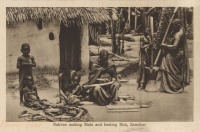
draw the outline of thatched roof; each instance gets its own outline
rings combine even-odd
[[[72,24],[76,24],[81,25],[85,22],[92,23],[101,23],[109,20],[109,16],[108,12],[105,8],[95,7],[7,7],[6,10],[6,20],[8,24],[13,23],[23,22],[26,20],[33,20],[37,21],[40,18],[44,19],[42,20],[50,21],[54,19],[56,19],[61,22],[61,21],[67,26],[68,26]]]

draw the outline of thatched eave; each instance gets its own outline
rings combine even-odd
[[[67,26],[69,26],[73,24],[81,25],[85,22],[90,24],[106,22],[107,21],[109,21],[109,15],[107,10],[105,9],[107,8],[95,7],[7,7],[6,10],[6,20],[8,24],[12,23],[16,23],[23,22],[27,20],[33,20],[38,21],[39,18],[41,18],[46,21],[50,21],[54,19],[59,20],[57,21],[62,22]]]

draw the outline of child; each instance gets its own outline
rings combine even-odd
[[[19,57],[18,58],[17,63],[17,67],[19,70],[19,82],[20,98],[20,105],[23,105],[23,89],[25,86],[24,81],[24,77],[27,76],[31,76],[32,80],[33,78],[32,71],[32,67],[36,67],[36,63],[35,62],[34,57],[29,55],[30,51],[30,45],[26,43],[24,43],[23,45],[22,43],[21,50],[21,51],[23,55]]]
[[[147,27],[144,33],[144,36],[140,38],[140,43],[141,41],[140,45],[139,58],[139,67],[137,81],[138,85],[137,90],[144,90],[146,86],[147,81],[147,77],[145,69],[146,66],[149,66],[149,62],[150,56],[149,57],[150,52],[149,48],[150,40],[150,29]]]
[[[22,91],[23,91],[24,98],[24,102],[23,102],[25,105],[26,107],[27,105],[28,104],[34,101],[38,101],[40,100],[38,95],[36,87],[34,87],[33,83],[32,79],[33,80],[31,76],[25,76],[24,80],[23,84],[24,82],[25,88],[24,86]]]
[[[24,106],[31,108],[35,110],[48,108],[48,107],[52,105],[50,102],[45,99],[41,100],[38,95],[37,90],[33,83],[33,80],[31,76],[25,76],[23,81],[24,81],[25,88],[24,86],[22,92],[23,90],[24,99],[24,103],[23,101]]]
[[[81,76],[76,73],[78,72],[74,71],[71,71],[69,80],[64,80],[63,78],[62,82],[63,81],[62,83],[67,82],[69,83],[67,85],[63,85],[63,88],[60,89],[60,93],[62,98],[64,99],[60,101],[62,102],[58,105],[56,106],[62,105],[69,104],[73,105],[71,104],[78,104],[80,102],[81,92],[82,89],[80,83]]]

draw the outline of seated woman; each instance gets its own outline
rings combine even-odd
[[[120,85],[120,84],[118,81],[118,79],[115,65],[109,63],[108,61],[109,55],[108,51],[104,50],[101,50],[100,53],[98,61],[95,63],[91,64],[91,70],[89,74],[89,81],[83,85],[83,92],[85,89],[86,93],[88,92],[90,101],[93,101],[99,105],[107,105],[111,103],[114,103],[118,98],[118,92]],[[84,92],[83,95],[85,95]]]
[[[120,85],[118,81],[118,79],[115,65],[112,64],[108,62],[109,55],[107,50],[102,50],[101,52],[100,50],[100,55],[98,60],[97,63],[95,63],[91,64],[91,70],[89,74],[89,81],[82,86],[78,83],[80,83],[80,78],[81,78],[75,71],[62,73],[61,72],[59,77],[60,85],[60,92],[63,98],[60,104],[57,105],[74,104],[80,104],[78,103],[82,100],[81,99],[92,101],[98,104],[99,105],[107,105],[111,103],[114,103],[118,98],[118,92]]]

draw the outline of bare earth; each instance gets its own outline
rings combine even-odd
[[[135,96],[136,100],[147,100],[152,101],[153,105],[149,108],[141,108],[139,112],[113,112],[111,113],[106,111],[106,106],[99,106],[95,104],[91,105],[84,105],[85,108],[87,108],[91,116],[93,117],[94,121],[101,122],[146,122],[179,121],[179,122],[183,121],[193,121],[193,82],[188,86],[186,87],[184,93],[180,94],[169,94],[157,92],[153,93],[150,93],[142,91],[137,91],[136,89],[137,87],[136,80],[130,80],[129,82],[123,83],[118,94],[123,95],[131,95]],[[7,121],[16,122],[22,122],[27,120],[22,118],[18,118],[18,114],[24,110],[26,110],[32,113],[38,113],[41,111],[35,111],[25,107],[19,106],[19,94],[18,90],[14,89],[7,89],[7,94],[6,113],[6,117]],[[39,89],[38,92],[41,99],[47,99],[51,102],[55,103],[59,99],[56,97],[58,94],[58,86],[57,82],[53,82],[55,83],[51,83],[51,87],[44,89]]]

